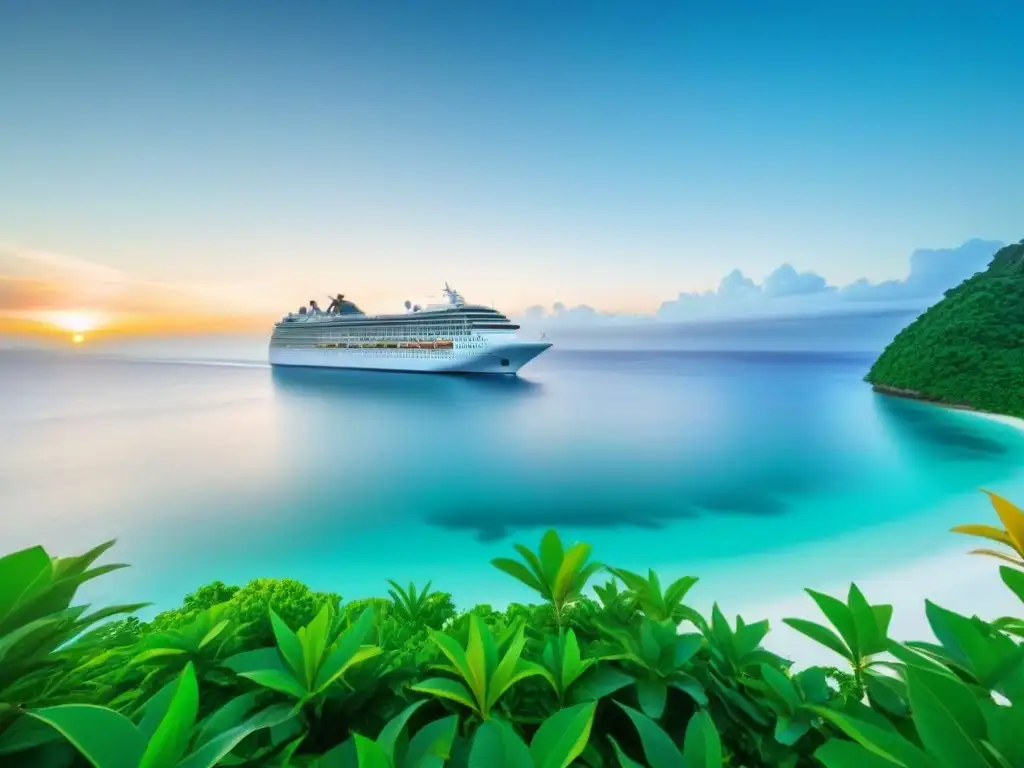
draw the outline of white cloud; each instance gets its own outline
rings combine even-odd
[[[911,254],[908,275],[905,279],[873,284],[863,278],[843,287],[830,286],[824,277],[812,271],[799,272],[790,264],[780,265],[759,284],[736,268],[723,277],[717,289],[703,292],[681,292],[676,298],[664,302],[654,315],[621,315],[599,312],[585,305],[570,309],[557,302],[549,313],[541,306],[530,307],[522,321],[532,324],[543,323],[566,326],[637,322],[655,320],[668,322],[703,319],[773,316],[814,312],[850,310],[864,304],[923,308],[940,299],[943,293],[987,266],[1002,243],[973,239],[956,248],[940,249],[918,249]]]

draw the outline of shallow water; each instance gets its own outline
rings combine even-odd
[[[687,573],[703,575],[718,599],[769,600],[798,587],[831,584],[935,554],[954,544],[949,525],[992,518],[978,486],[1013,492],[1023,487],[1024,432],[968,414],[876,395],[861,381],[874,356],[865,353],[607,352],[552,350],[512,380],[307,370],[275,371],[255,362],[122,360],[17,352],[0,353],[0,548],[7,551],[37,542],[65,555],[117,536],[116,557],[135,566],[94,584],[90,595],[99,600],[148,599],[167,606],[201,583],[217,578],[237,583],[256,576],[289,576],[354,597],[383,592],[385,579],[432,581],[462,602],[525,599],[529,595],[487,563],[519,541],[534,544],[546,527],[556,526],[566,539],[591,541],[599,560],[634,569],[659,568],[666,578]]]

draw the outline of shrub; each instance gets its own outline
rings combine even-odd
[[[0,558],[0,765],[164,766],[269,765],[419,768],[444,765],[501,768],[756,766],[850,768],[986,768],[1024,765],[1024,622],[1012,616],[984,622],[926,602],[926,614],[938,642],[897,642],[888,636],[892,607],[872,602],[853,584],[843,599],[808,590],[824,621],[785,620],[791,627],[833,650],[841,666],[793,671],[791,662],[765,649],[768,621],[729,620],[716,604],[706,619],[684,603],[695,579],[687,577],[663,588],[657,577],[608,568],[611,579],[594,587],[598,601],[582,594],[599,569],[588,563],[589,546],[564,547],[555,532],[547,532],[537,553],[517,545],[522,562],[504,559],[495,565],[532,587],[545,600],[541,605],[479,606],[457,615],[448,595],[390,583],[389,597],[350,602],[287,580],[257,580],[239,589],[215,582],[188,596],[182,606],[143,626],[131,618],[97,627],[98,622],[142,606],[117,606],[90,614],[72,603],[78,585],[119,566],[93,566],[108,544],[76,558],[52,558],[37,547]],[[1024,601],[1024,572],[1018,569],[1024,513],[1002,498],[990,497],[1005,528],[978,525],[957,530],[1009,545],[1002,581]]]

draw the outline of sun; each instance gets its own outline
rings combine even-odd
[[[52,324],[61,329],[79,335],[96,329],[99,320],[92,314],[83,312],[57,312],[52,315],[51,320]]]
[[[85,336],[80,333],[76,333],[72,335],[72,342],[76,344],[80,344],[84,342]]]

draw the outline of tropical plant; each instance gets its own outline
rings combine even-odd
[[[604,566],[597,563],[588,563],[591,552],[590,544],[578,543],[566,550],[555,530],[549,530],[543,535],[537,554],[520,544],[514,545],[526,564],[506,558],[498,558],[491,561],[494,566],[507,573],[536,591],[553,606],[556,623],[561,626],[565,606],[581,597],[582,592],[590,578]]]
[[[436,667],[453,675],[456,679],[434,677],[412,686],[412,690],[428,694],[464,705],[483,721],[490,719],[492,711],[506,691],[522,679],[543,674],[541,666],[520,658],[526,642],[523,627],[518,627],[510,637],[508,633],[496,639],[480,616],[471,616],[467,646],[463,649],[450,635],[431,630],[430,637],[450,663]]]
[[[368,607],[353,625],[339,634],[332,626],[331,611],[325,606],[308,625],[294,633],[275,612],[271,611],[270,618],[277,643],[276,647],[243,652],[226,660],[225,665],[242,677],[294,699],[299,707],[312,703],[319,708],[327,691],[353,667],[382,653],[378,646],[362,644],[373,623],[373,609]]]
[[[961,768],[1004,768],[1024,765],[1024,625],[1019,614],[988,621],[924,603],[934,640],[898,642],[889,637],[890,606],[870,604],[854,584],[844,600],[809,591],[830,625],[790,618],[786,623],[846,659],[851,673],[814,666],[794,672],[791,662],[765,648],[769,623],[728,619],[716,603],[707,620],[682,602],[694,579],[684,577],[663,589],[657,575],[611,569],[613,580],[596,588],[600,603],[581,593],[597,564],[587,564],[590,548],[566,550],[547,533],[539,554],[519,565],[547,602],[537,605],[477,606],[456,615],[449,595],[391,584],[391,596],[341,604],[335,595],[315,593],[296,582],[260,579],[241,590],[214,582],[149,624],[133,619],[98,623],[139,606],[117,606],[89,614],[72,604],[78,584],[120,566],[95,566],[108,544],[76,558],[52,558],[38,547],[0,558],[0,765],[193,767],[214,765],[343,768],[554,768],[760,766],[767,768]],[[1024,570],[1003,564],[1002,582],[1024,602]]]

